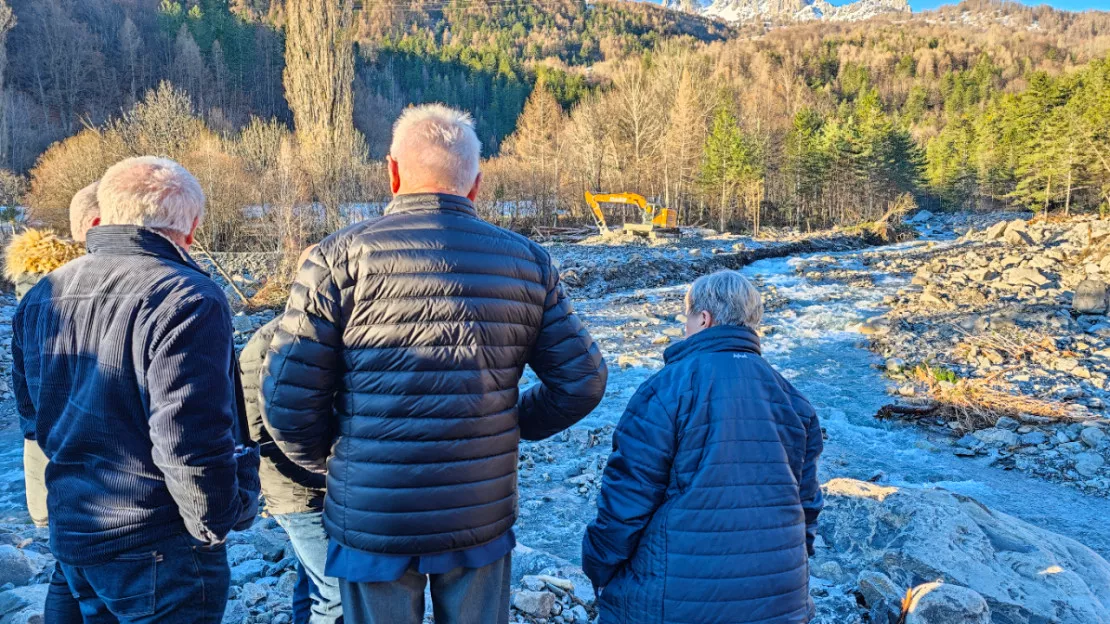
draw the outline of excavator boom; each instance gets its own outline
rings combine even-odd
[[[631,204],[637,206],[644,214],[644,221],[643,225],[629,224],[624,225],[625,231],[633,232],[655,238],[655,229],[664,230],[670,235],[677,235],[676,211],[665,208],[657,208],[649,203],[646,198],[641,195],[633,193],[592,194],[588,190],[585,194],[586,201],[595,217],[595,221],[603,234],[609,233],[608,227],[600,203]]]

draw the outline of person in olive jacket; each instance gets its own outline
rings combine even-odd
[[[762,358],[757,329],[763,312],[759,292],[737,271],[723,271],[698,279],[687,293],[686,338],[665,350],[665,367],[640,387],[614,432],[613,450],[604,473],[596,520],[589,524],[583,544],[583,569],[600,593],[598,605],[603,624],[804,624],[812,619],[808,557],[813,547],[822,499],[816,470],[823,443],[819,419],[808,401]]]
[[[323,475],[311,472],[295,464],[283,455],[264,426],[259,399],[264,359],[281,319],[279,315],[261,327],[244,346],[239,359],[246,402],[246,409],[251,438],[259,444],[261,457],[259,472],[261,487],[267,510],[287,533],[298,561],[298,576],[293,595],[293,624],[334,624],[343,622],[341,597],[337,580],[324,572],[328,540],[322,524],[322,514],[326,483]],[[297,265],[303,265],[314,246],[303,251]]]
[[[508,622],[510,561],[517,508],[518,441],[544,439],[573,425],[594,409],[603,397],[608,372],[596,345],[570,305],[548,253],[539,244],[479,219],[474,204],[481,178],[478,170],[480,146],[469,115],[436,104],[408,109],[396,123],[388,164],[394,199],[381,218],[353,225],[323,240],[300,271],[268,356],[262,390],[266,424],[282,451],[297,464],[328,477],[323,521],[331,539],[326,572],[340,578],[345,621],[399,624],[423,622],[425,585],[430,581],[436,622],[494,624]],[[518,385],[527,364],[542,382],[522,392]]]

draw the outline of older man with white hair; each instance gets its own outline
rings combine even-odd
[[[599,497],[597,519],[588,526],[583,546],[583,568],[598,590],[601,621],[607,624],[671,623],[734,624],[805,624],[814,612],[808,591],[810,554],[822,501],[816,467],[823,443],[818,417],[806,399],[762,358],[758,334],[763,308],[758,290],[737,271],[722,271],[696,280],[686,297],[686,339],[666,349],[664,368],[640,387],[617,426]]]
[[[408,109],[396,123],[388,165],[394,199],[382,218],[354,225],[325,239],[301,269],[268,356],[262,390],[265,422],[287,458],[328,478],[323,521],[330,538],[326,573],[339,579],[346,623],[417,624],[423,621],[425,588],[429,581],[437,624],[502,624],[507,622],[514,520],[517,512],[517,463],[519,439],[540,440],[568,428],[589,413],[602,399],[608,373],[596,346],[568,302],[548,253],[539,244],[480,220],[473,203],[480,187],[480,146],[469,115],[436,104]],[[517,388],[526,364],[541,382],[521,393]]]
[[[231,578],[223,540],[232,528],[249,526],[256,513],[258,492],[258,447],[246,443],[242,392],[236,371],[229,306],[221,290],[186,253],[204,214],[204,195],[196,179],[174,161],[147,157],[125,160],[106,171],[97,188],[101,224],[87,233],[88,254],[50,273],[24,296],[13,320],[13,374],[20,417],[50,461],[46,477],[51,547],[86,622],[221,622]]]

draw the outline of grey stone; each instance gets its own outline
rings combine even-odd
[[[972,434],[988,446],[996,446],[1013,447],[1018,445],[1020,440],[1016,432],[995,427],[977,431]]]
[[[1048,439],[1045,433],[1038,431],[1034,431],[1020,435],[1020,443],[1025,446],[1037,446],[1046,443]]]
[[[231,568],[231,583],[234,585],[242,585],[248,582],[256,580],[263,576],[267,563],[260,559],[251,559]]]
[[[958,446],[971,449],[976,449],[982,447],[984,444],[979,438],[971,434],[966,434],[954,443]]]
[[[1007,281],[1013,285],[1026,285],[1039,287],[1049,283],[1052,280],[1038,269],[1018,267],[1010,270],[1008,274]]]
[[[295,589],[298,579],[298,573],[295,571],[288,571],[280,575],[276,588],[281,594],[291,595]]]
[[[886,574],[872,570],[863,570],[856,579],[859,590],[867,605],[874,605],[885,601],[888,602],[900,600],[903,592]]]
[[[550,616],[555,603],[555,596],[552,592],[523,590],[515,593],[513,597],[513,606],[517,609],[529,615],[539,618],[545,618]]]
[[[250,616],[249,610],[244,603],[239,600],[229,600],[226,606],[222,622],[225,624],[242,624],[247,621]]]
[[[236,332],[245,333],[253,331],[255,327],[254,319],[241,313],[235,316],[232,319],[233,328]]]
[[[1110,621],[1110,610],[1099,597],[1110,595],[1110,564],[1095,552],[1076,541],[991,510],[971,498],[940,489],[886,486],[848,479],[834,479],[825,484],[825,505],[819,529],[829,547],[825,556],[848,558],[854,567],[886,576],[901,594],[924,578],[939,578],[974,591],[984,598],[995,621],[1022,624],[1037,622],[1091,622]],[[890,541],[897,534],[897,545]]]
[[[1004,239],[1008,244],[1016,246],[1025,246],[1035,244],[1028,232],[1018,229],[1010,229],[1008,228],[1004,236]]]
[[[999,222],[988,228],[985,232],[986,239],[989,241],[999,240],[1003,237],[1006,231],[1008,224],[1007,222]]]
[[[259,558],[260,554],[254,546],[247,544],[236,544],[231,546],[227,549],[229,565],[233,567],[237,566],[246,561]]]
[[[23,550],[11,545],[0,545],[0,586],[10,583],[18,587],[28,585],[37,574],[41,572],[44,566],[41,555],[31,553],[32,557]]]
[[[1090,448],[1097,448],[1106,440],[1107,436],[1101,428],[1091,426],[1093,427],[1084,427],[1080,434],[1080,440]]]
[[[1073,311],[1079,314],[1085,314],[1102,315],[1106,314],[1110,305],[1110,285],[1100,280],[1084,280],[1077,285],[1073,299]]]
[[[1084,452],[1077,454],[1076,459],[1075,470],[1080,474],[1087,477],[1094,477],[1105,464],[1105,460],[1102,455],[1092,452]]]
[[[34,622],[41,624],[43,608],[49,586],[45,584],[38,584],[0,590],[0,622],[16,624],[30,624]]]
[[[997,420],[996,427],[1002,429],[1009,431],[1015,431],[1019,428],[1020,424],[1017,420],[1007,416],[1003,416]]]
[[[990,609],[985,599],[978,593],[965,587],[937,582],[917,586],[913,590],[913,597],[909,605],[906,624],[991,624]]]
[[[886,370],[890,373],[900,373],[905,369],[906,363],[904,359],[895,357],[896,358],[889,358],[885,363]]]
[[[590,621],[588,613],[584,607],[580,605],[576,605],[569,613],[570,617],[567,621],[576,624],[588,624]]]
[[[240,599],[248,606],[254,606],[266,600],[267,592],[264,588],[257,584],[253,583],[246,583],[242,588],[240,595]]]

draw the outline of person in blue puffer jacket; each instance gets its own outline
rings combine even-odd
[[[639,388],[614,432],[613,451],[604,474],[597,518],[588,526],[583,545],[583,567],[598,592],[601,624],[805,624],[814,616],[808,589],[809,565],[822,499],[816,468],[823,445],[818,417],[808,401],[762,358],[757,328],[763,314],[758,290],[737,271],[723,271],[697,279],[687,294],[686,340],[667,348],[664,368]]]

